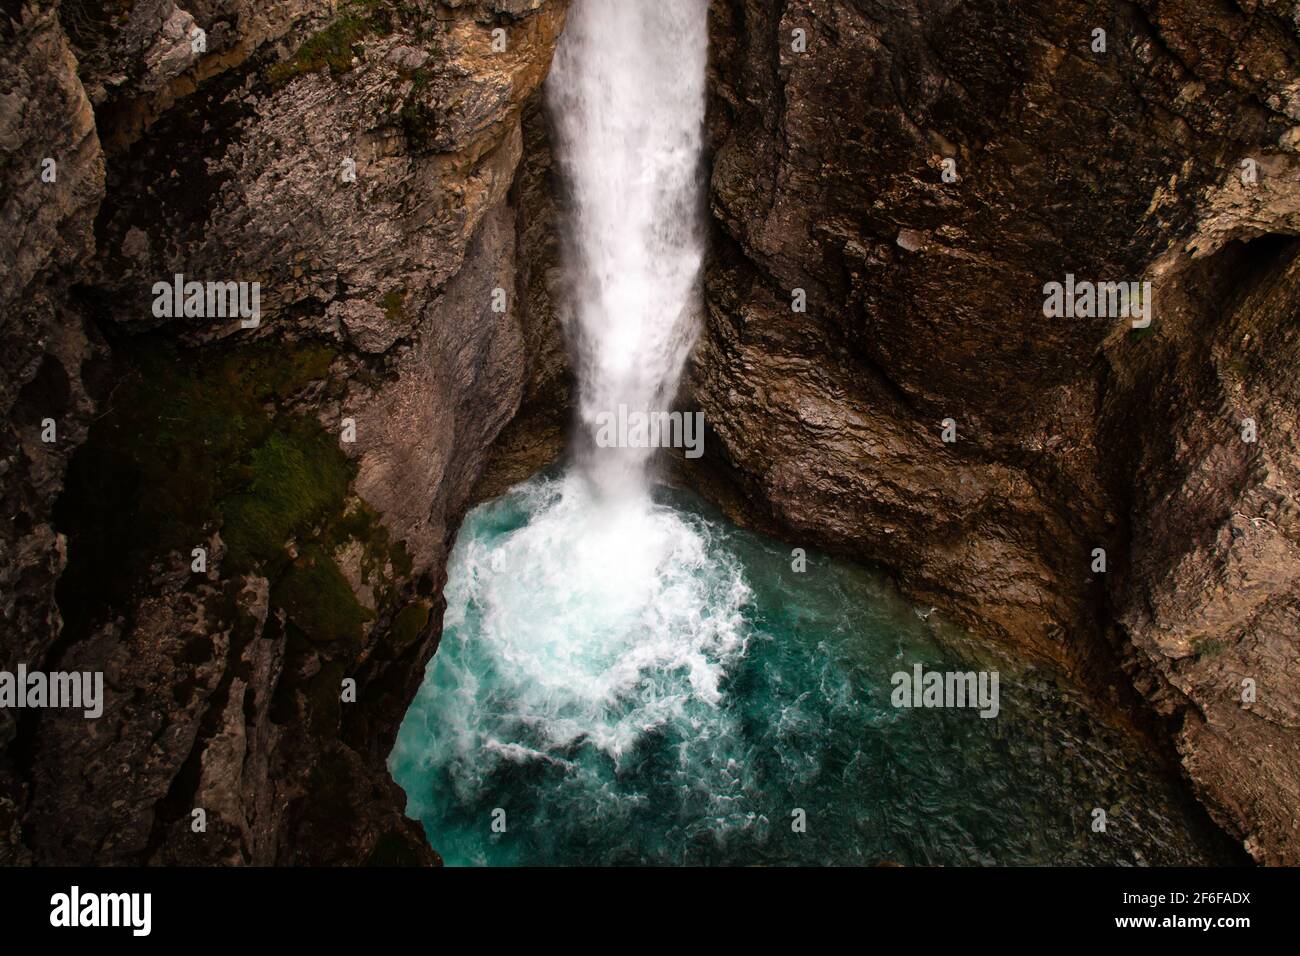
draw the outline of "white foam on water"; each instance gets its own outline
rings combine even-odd
[[[578,381],[577,465],[562,479],[533,479],[512,493],[524,496],[528,523],[507,534],[474,534],[468,523],[450,560],[443,642],[407,722],[390,762],[446,770],[461,800],[471,804],[486,780],[506,764],[563,766],[598,791],[649,735],[669,727],[679,748],[683,787],[724,792],[741,772],[728,747],[741,736],[721,703],[726,673],[745,652],[746,630],[741,611],[751,595],[737,561],[722,549],[710,550],[708,525],[651,502],[651,449],[597,448],[594,438],[601,412],[667,410],[701,319],[700,273],[704,250],[702,164],[708,0],[579,0],[571,8],[546,87],[564,184],[565,261],[569,284],[566,320]],[[408,813],[422,816],[425,796],[412,793]],[[608,794],[617,803],[635,802],[637,794]]]
[[[740,739],[734,716],[721,707],[725,674],[744,655],[750,633],[742,612],[752,595],[737,561],[723,548],[713,547],[708,524],[645,499],[639,508],[598,498],[580,475],[534,480],[514,490],[532,516],[522,527],[498,535],[467,528],[450,561],[443,643],[410,716],[424,725],[420,734],[404,728],[392,760],[452,769],[459,797],[472,802],[480,786],[506,762],[542,761],[599,776],[607,766],[616,770],[646,736],[658,730],[723,747]],[[681,769],[699,778],[692,785],[709,786],[708,760],[701,762],[698,748],[686,747],[680,753]]]

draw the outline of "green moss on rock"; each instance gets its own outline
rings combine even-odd
[[[284,703],[302,699],[314,735],[337,733],[341,680],[357,665],[371,622],[401,605],[414,561],[402,542],[394,542],[377,512],[351,492],[356,467],[344,454],[335,435],[296,407],[327,378],[336,355],[328,346],[309,342],[184,349],[162,338],[144,337],[119,350],[131,363],[118,371],[118,385],[71,462],[65,491],[56,508],[56,526],[69,537],[69,564],[59,584],[59,601],[72,636],[84,634],[94,623],[130,609],[134,589],[154,578],[151,566],[171,552],[186,556],[219,532],[226,546],[221,574],[256,573],[270,579],[271,630],[283,626],[293,658],[320,665],[304,680],[287,673],[279,690]],[[376,611],[362,605],[338,562],[339,551],[354,542],[361,544],[360,576],[374,595]],[[428,616],[422,603],[397,615],[398,642],[414,641]]]
[[[405,96],[399,114],[403,130],[410,141],[415,144],[421,145],[432,142],[438,130],[438,117],[432,102],[432,76],[426,69],[416,69],[411,75],[412,86]]]
[[[408,605],[400,611],[393,621],[388,638],[388,644],[393,656],[399,656],[415,644],[430,617],[430,608],[420,602]]]
[[[315,422],[292,420],[252,451],[247,469],[249,480],[246,490],[224,502],[222,532],[228,550],[227,559],[231,571],[244,572],[277,561],[290,537],[301,536],[339,511],[351,480],[352,466],[331,435],[326,434]]]
[[[1212,638],[1201,641],[1194,648],[1195,655],[1197,660],[1207,657],[1213,657],[1218,655],[1225,651],[1230,645],[1228,641],[1216,638]]]
[[[271,594],[271,605],[283,608],[308,640],[315,644],[361,643],[364,636],[364,625],[375,616],[360,604],[336,562],[320,546],[306,548],[277,580]]]
[[[354,540],[362,545],[360,572],[362,582],[372,588],[378,605],[392,604],[396,600],[399,581],[410,577],[413,569],[413,560],[403,542],[393,542],[377,511],[361,500],[355,499],[342,517],[329,528],[324,542],[335,552]]]
[[[389,322],[398,323],[407,321],[407,314],[405,306],[405,289],[394,289],[385,294],[380,303],[385,313],[385,317]]]
[[[306,469],[322,467],[330,495],[336,495],[348,462],[339,450],[326,454],[324,433],[315,423],[280,411],[280,406],[327,373],[336,353],[320,343],[271,343],[222,349],[185,350],[163,339],[140,339],[131,345],[132,367],[120,371],[119,384],[70,463],[64,492],[55,508],[55,525],[69,537],[69,565],[59,584],[60,603],[71,627],[84,627],[107,606],[120,606],[153,561],[174,550],[187,555],[230,518],[233,536],[241,542],[243,567],[267,553],[268,528],[250,528],[263,511],[238,504],[251,487],[266,489],[285,476],[306,486]],[[306,519],[326,510],[321,493],[311,491]],[[279,469],[277,475],[258,475],[258,468]],[[294,519],[305,517],[302,508],[293,508]],[[286,527],[277,519],[276,532]]]
[[[298,76],[328,68],[334,77],[353,70],[354,45],[367,36],[373,34],[385,35],[392,31],[394,13],[383,0],[353,0],[336,19],[324,28],[306,39],[291,58],[266,70],[265,79],[271,86],[279,86]]]

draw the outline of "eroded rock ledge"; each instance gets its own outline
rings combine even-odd
[[[1296,504],[1300,441],[1294,417],[1299,334],[1294,243],[1300,231],[1300,25],[1290,2],[981,3],[929,0],[883,5],[865,0],[713,0],[710,194],[716,249],[706,275],[707,321],[691,382],[722,463],[699,479],[740,517],[840,552],[886,564],[913,597],[948,608],[973,627],[1064,666],[1101,695],[1123,700],[1132,682],[1166,719],[1184,766],[1211,813],[1261,861],[1300,863],[1300,556]],[[1125,319],[1044,319],[1042,286],[1071,274],[1094,281],[1152,280],[1153,326],[1134,332]],[[1108,572],[1092,573],[1093,549],[1106,549]],[[1243,419],[1258,422],[1258,442],[1241,441]],[[1242,703],[1243,679],[1257,682],[1257,702]],[[941,441],[942,421],[955,420],[958,442]],[[805,290],[807,313],[792,312],[794,289]],[[1242,182],[1245,159],[1256,162],[1257,183]],[[1106,30],[1106,53],[1092,49],[1096,28]],[[945,158],[960,178],[944,182]]]
[[[0,235],[0,357],[8,436],[0,476],[8,521],[0,535],[1,667],[104,670],[109,690],[105,716],[93,722],[55,712],[0,715],[0,863],[426,863],[435,859],[384,764],[397,728],[438,640],[446,552],[492,444],[537,378],[520,300],[530,279],[517,238],[529,231],[519,181],[525,105],[535,98],[565,17],[565,0],[386,3],[346,0],[5,3],[0,18],[0,136],[5,186]],[[262,317],[255,330],[221,319],[155,318],[151,286],[179,273],[201,281],[260,282]],[[43,157],[57,159],[57,180],[40,181]],[[44,419],[55,419],[58,441],[41,442]],[[344,679],[356,680],[356,703],[341,702]],[[206,549],[206,571],[193,571],[192,549]],[[193,832],[193,809],[206,811],[207,832]]]

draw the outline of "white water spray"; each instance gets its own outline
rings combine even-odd
[[[595,448],[596,416],[616,413],[621,405],[634,412],[665,412],[675,395],[682,367],[696,335],[700,312],[699,276],[703,254],[702,157],[707,47],[706,0],[579,0],[571,9],[546,88],[557,137],[557,150],[567,190],[566,250],[570,281],[568,328],[579,384],[578,454],[582,469],[601,498],[644,496],[651,448]]]
[[[752,595],[739,562],[720,544],[708,522],[655,501],[651,494],[651,449],[598,447],[595,440],[600,413],[667,411],[700,320],[700,275],[703,253],[701,153],[707,41],[707,0],[575,0],[547,84],[565,190],[569,314],[566,319],[580,390],[577,466],[559,479],[535,478],[468,518],[449,563],[443,643],[392,756],[394,763],[448,776],[460,800],[472,802],[510,767],[562,769],[566,785],[593,796],[601,814],[629,814],[641,798],[609,786],[609,778],[666,733],[685,742],[673,750],[682,787],[709,804],[709,818],[728,816],[735,789],[743,786],[738,719],[722,705],[726,675],[745,655],[751,632],[742,611]],[[525,522],[503,531],[492,516],[523,513]],[[414,795],[408,812],[424,814],[423,797]]]

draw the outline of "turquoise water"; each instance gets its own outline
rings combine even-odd
[[[444,637],[399,733],[389,767],[433,845],[451,865],[606,864],[1160,864],[1225,862],[1228,851],[1187,799],[1130,737],[1100,722],[1049,677],[990,659],[938,616],[906,604],[880,574],[809,551],[806,572],[793,571],[791,547],[736,527],[689,493],[660,488],[652,501],[596,505],[578,476],[538,477],[469,513],[450,561]],[[998,670],[1001,711],[991,720],[968,708],[903,709],[891,705],[891,676],[920,662],[926,670]],[[1094,807],[1107,811],[1106,833],[1092,831]]]

